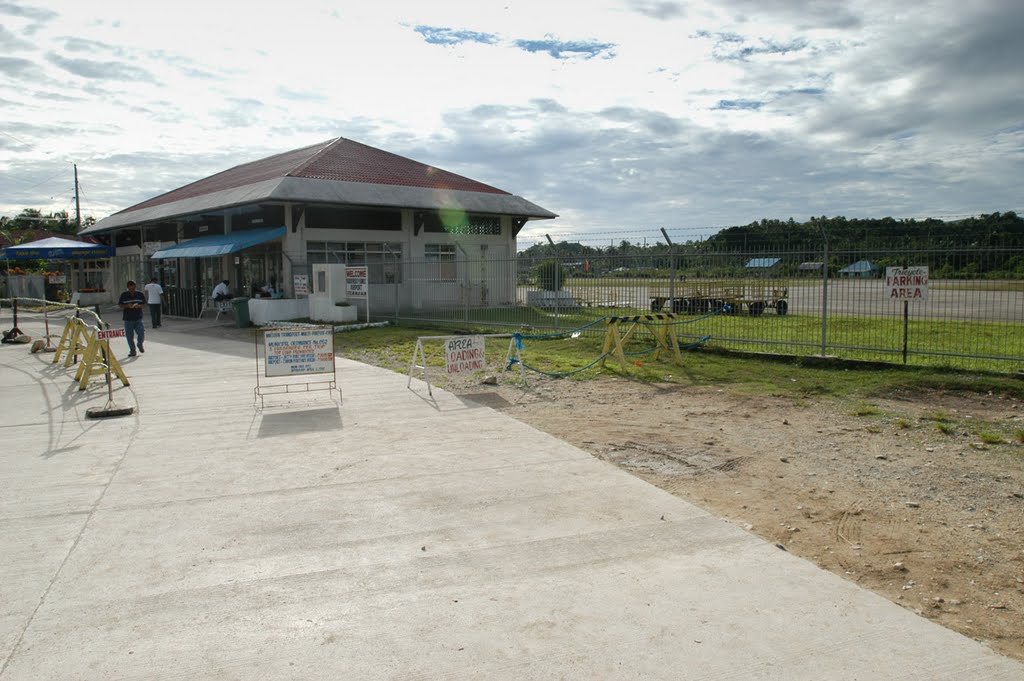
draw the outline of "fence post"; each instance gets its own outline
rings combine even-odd
[[[399,318],[399,281],[402,279],[400,270],[401,266],[398,254],[392,251],[386,242],[383,244],[384,254],[384,261],[382,265],[382,280],[387,284],[387,260],[389,256],[394,257],[394,267],[391,284],[394,292],[393,303],[393,309],[394,323],[397,327]]]
[[[554,264],[553,271],[554,304],[555,306],[554,310],[555,326],[556,330],[560,328],[560,302],[559,293],[561,289],[560,276],[560,263],[557,249],[554,243],[548,234],[544,234],[552,249],[553,255],[552,259]]]
[[[670,239],[665,229],[661,227],[661,231],[669,247],[670,263],[669,303],[669,312],[676,312],[675,307],[675,285],[677,273],[676,264],[676,258],[674,245]]]
[[[824,228],[822,228],[823,234],[825,238],[824,243],[824,247],[822,288],[822,320],[821,343],[821,356],[825,358],[827,349],[827,323],[828,305],[829,271],[829,247],[827,233],[824,232]]]

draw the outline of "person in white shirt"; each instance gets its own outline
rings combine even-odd
[[[164,292],[156,277],[153,277],[149,283],[144,286],[151,317],[151,328],[159,328],[161,325],[161,318],[162,296]]]
[[[218,302],[232,298],[229,288],[229,280],[226,279],[217,284],[213,291],[212,296],[215,302]]]

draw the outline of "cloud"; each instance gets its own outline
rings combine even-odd
[[[642,129],[654,135],[669,137],[677,136],[682,130],[682,123],[662,112],[639,108],[619,106],[601,110],[597,115],[606,121],[617,123],[622,123]]]
[[[754,25],[771,21],[776,21],[790,25],[800,31],[815,28],[826,28],[850,31],[862,28],[865,20],[862,3],[854,2],[837,3],[832,0],[803,0],[797,3],[790,0],[717,0],[719,5],[734,12],[736,22]]]
[[[112,61],[99,61],[88,59],[70,59],[58,54],[50,52],[46,57],[49,62],[74,75],[89,79],[102,80],[155,82],[155,78],[146,70],[133,65]]]
[[[208,67],[178,53],[165,50],[152,50],[145,53],[145,58],[161,64],[165,64],[175,69],[184,76],[191,79],[225,81],[226,77],[222,74],[215,72]]]
[[[632,0],[629,4],[634,10],[650,18],[661,20],[667,20],[687,16],[685,4],[679,2],[646,0]]]
[[[711,109],[716,110],[756,110],[764,106],[764,102],[749,100],[721,100]]]
[[[547,35],[543,40],[515,40],[514,45],[520,49],[531,53],[544,52],[556,59],[569,59],[575,57],[580,57],[584,59],[589,59],[601,55],[607,58],[613,57],[615,45],[611,43],[592,41],[565,41],[559,40]]]
[[[125,0],[98,14],[81,3],[39,3],[60,13],[0,1],[0,77],[6,86],[0,109],[0,201],[44,208],[47,195],[62,196],[66,158],[80,162],[90,210],[115,210],[235,165],[342,135],[459,173],[519,194],[563,216],[542,228],[588,235],[604,230],[742,224],[764,217],[919,215],[1021,209],[1018,177],[1024,175],[1024,46],[1016,34],[1024,22],[1024,3],[1013,0],[930,0],[929,10],[883,0],[703,0],[619,0],[555,13],[547,0],[519,0],[513,3],[363,3],[330,10],[304,1],[282,8],[254,4],[246,14],[208,10],[199,26],[181,6],[158,10]],[[300,50],[279,34],[284,19],[305,37]],[[56,187],[25,188],[55,175]]]
[[[326,103],[330,101],[328,96],[322,92],[307,90],[299,90],[280,85],[275,90],[276,93],[287,100],[298,101]]]
[[[555,223],[538,223],[528,228],[555,233],[565,230],[584,235],[616,230],[703,228],[710,234],[717,227],[744,223],[764,217],[805,219],[812,215],[882,216],[917,216],[970,209],[1006,209],[1015,205],[1014,190],[1002,180],[1003,173],[1024,171],[1024,160],[1005,162],[951,179],[936,177],[932,163],[917,159],[913,150],[895,164],[859,149],[833,149],[824,155],[817,141],[798,132],[736,132],[708,129],[654,110],[623,107],[594,111],[575,110],[536,100],[521,106],[474,108],[445,116],[446,136],[395,151],[467,175],[523,196],[563,216]],[[1024,133],[1007,133],[1018,146]],[[977,196],[990,197],[984,205],[975,204]],[[523,243],[531,243],[528,229]]]
[[[22,5],[0,1],[0,14],[6,14],[11,16],[25,18],[36,21],[45,22],[57,16],[57,13],[46,9]]]
[[[715,58],[723,60],[746,60],[757,55],[784,55],[805,50],[809,44],[807,40],[801,38],[797,38],[784,42],[772,40],[761,39],[757,45],[747,45],[745,40],[737,36],[724,37],[719,34],[714,53]]]
[[[35,46],[31,41],[25,40],[8,30],[6,26],[0,25],[0,50],[7,52],[18,50],[29,50],[34,48]]]
[[[214,111],[215,118],[224,126],[230,128],[247,128],[257,125],[265,108],[265,104],[258,100],[250,98],[240,98],[230,97],[222,102],[227,105]]]
[[[902,31],[895,29],[880,36],[878,40],[846,55],[834,67],[840,75],[820,108],[813,110],[806,121],[807,130],[815,134],[837,135],[851,145],[877,144],[881,139],[912,135],[930,138],[936,143],[935,152],[946,153],[964,140],[1024,120],[1024,44],[1019,40],[1018,27],[1024,24],[1024,6],[1019,3],[987,3],[960,10],[957,22],[921,21],[915,41],[908,41]]]
[[[34,78],[41,75],[41,71],[36,63],[28,59],[9,57],[0,57],[0,73],[16,77],[22,79]]]
[[[455,45],[468,42],[492,45],[498,43],[498,38],[495,34],[464,30],[458,30],[449,28],[420,25],[413,28],[421,35],[427,43],[441,45]]]
[[[68,52],[85,52],[91,54],[95,54],[99,52],[108,53],[117,56],[123,56],[123,50],[117,46],[94,40],[85,39],[78,37],[69,37],[64,39],[64,49]]]

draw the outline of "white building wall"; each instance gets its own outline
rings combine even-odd
[[[285,240],[285,251],[298,263],[306,264],[307,243],[314,242],[400,243],[402,247],[402,281],[398,285],[375,283],[370,286],[370,310],[394,309],[396,302],[401,309],[421,310],[430,308],[459,306],[480,307],[515,303],[515,270],[512,256],[515,240],[512,234],[512,222],[510,216],[501,216],[501,235],[456,235],[422,231],[416,235],[414,226],[415,210],[402,210],[402,230],[394,231],[348,229],[315,229],[306,227],[304,215],[294,234],[290,228]],[[426,248],[428,244],[456,245],[456,275],[454,281],[442,281],[425,276]]]

